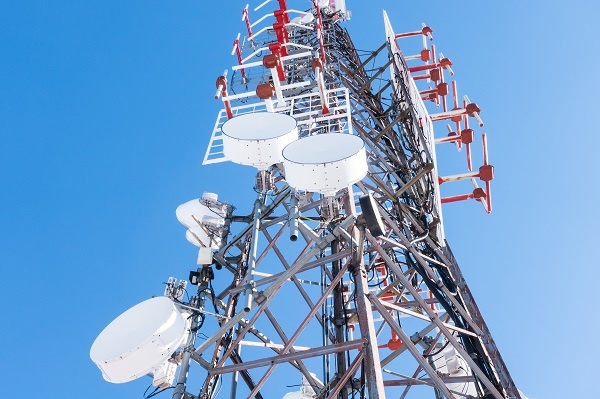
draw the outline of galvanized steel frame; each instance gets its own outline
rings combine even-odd
[[[248,397],[259,397],[279,381],[269,379],[277,366],[287,365],[305,377],[319,398],[383,398],[403,386],[401,397],[422,397],[421,387],[432,387],[431,396],[461,397],[460,392],[451,391],[446,384],[462,382],[475,385],[481,397],[520,398],[444,237],[435,156],[431,138],[425,136],[418,121],[428,119],[423,107],[418,106],[406,64],[391,39],[364,58],[355,49],[347,31],[340,26],[338,18],[323,11],[323,49],[328,61],[324,72],[328,95],[343,93],[344,101],[333,116],[319,115],[322,105],[316,94],[316,84],[303,85],[297,82],[315,80],[305,59],[292,56],[309,48],[317,53],[319,42],[313,27],[289,26],[297,45],[285,63],[292,89],[275,111],[290,114],[306,126],[300,135],[312,134],[312,126],[327,126],[326,130],[357,134],[364,140],[369,156],[369,174],[363,181],[338,193],[335,199],[342,209],[337,218],[324,220],[319,210],[331,200],[307,194],[299,208],[300,241],[290,244],[285,236],[290,218],[290,198],[297,193],[285,184],[285,172],[276,164],[271,170],[277,182],[271,204],[257,203],[253,215],[229,217],[234,235],[214,256],[216,266],[223,269],[216,274],[223,291],[205,293],[219,314],[214,331],[200,330],[208,337],[190,351],[190,357],[206,370],[206,378],[198,398],[213,398],[218,380],[224,375],[243,372]],[[472,369],[471,377],[440,376],[428,358],[442,343],[452,345]],[[356,207],[357,195],[373,194],[386,227],[383,238],[373,237]],[[296,323],[277,315],[273,303],[286,300],[281,291],[284,285],[294,290],[307,305]],[[272,72],[265,69],[248,74],[243,82],[232,78],[231,87],[246,88],[249,94],[228,98],[233,102],[252,97],[252,86],[268,80]],[[321,344],[295,345],[313,322],[322,331]],[[248,337],[254,337],[272,355],[241,355],[241,346],[252,347]],[[234,115],[266,109],[264,103],[257,101],[233,106]],[[209,149],[214,147],[226,115],[222,111],[215,125]],[[257,275],[247,265],[253,245],[260,245],[255,262]],[[323,358],[322,370],[311,369],[305,361],[315,357]],[[245,294],[251,302],[251,310],[239,309],[238,303]],[[391,350],[385,342],[396,335],[403,345]],[[265,42],[273,40],[266,29],[261,31]],[[276,334],[270,338],[261,330],[266,326]],[[210,161],[207,151],[206,163],[223,161],[221,155]],[[380,277],[377,267],[386,271],[386,278]],[[378,91],[372,92],[376,81],[380,83]],[[319,282],[309,279],[320,274]],[[235,387],[230,396],[239,395]],[[317,372],[321,382],[310,373]],[[257,369],[267,366],[266,373]],[[350,337],[359,332],[360,338]]]

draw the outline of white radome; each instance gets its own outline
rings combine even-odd
[[[365,146],[363,141],[360,137],[348,134],[338,133],[330,133],[306,137],[291,143],[283,150],[285,177],[290,186],[303,191],[317,192],[326,195],[334,195],[337,191],[361,180],[367,175],[368,167]]]
[[[282,151],[285,146],[298,139],[297,121],[290,115],[268,112],[257,112],[237,116],[225,122],[222,126],[223,152],[226,158],[236,163],[255,167],[259,170],[265,170],[274,164],[282,162]]]
[[[200,201],[207,200],[217,201],[217,195],[212,193],[204,193],[202,198],[191,200],[178,206],[176,210],[176,216],[180,223],[187,227],[186,237],[189,242],[199,247],[210,247],[214,249],[218,249],[220,245],[220,237],[210,237],[207,231],[211,231],[206,226],[213,228],[223,226],[225,222],[225,212],[221,209],[217,207],[209,207]],[[199,225],[205,225],[204,228]]]
[[[124,383],[138,378],[150,373],[166,361],[185,340],[187,331],[187,321],[172,300],[166,297],[155,297],[140,303],[131,308],[116,318],[101,332],[92,345],[90,352],[90,357],[102,372],[104,379],[113,383]]]

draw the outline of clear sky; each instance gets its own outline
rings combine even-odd
[[[230,54],[232,41],[243,26],[239,18],[247,0],[215,1],[102,0],[98,1],[0,0],[0,270],[1,282],[0,373],[4,382],[1,397],[40,395],[49,398],[140,398],[150,380],[121,385],[107,384],[89,357],[89,347],[105,325],[127,308],[161,292],[169,275],[184,279],[195,266],[196,249],[184,239],[184,229],[175,218],[176,206],[211,190],[246,214],[252,207],[252,171],[233,165],[200,166],[220,104],[213,99],[215,78],[236,61]],[[418,29],[423,21],[433,28],[438,49],[453,60],[459,88],[481,107],[496,175],[493,185],[494,213],[486,216],[477,202],[445,205],[444,209],[448,239],[515,382],[530,399],[587,398],[596,396],[598,256],[598,168],[600,141],[595,123],[600,89],[598,3],[594,1],[419,1],[347,0],[354,17],[346,25],[359,49],[376,49],[384,40],[382,9],[386,9],[397,32]],[[288,0],[291,8],[308,9],[307,0]]]

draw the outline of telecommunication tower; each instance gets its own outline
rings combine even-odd
[[[488,214],[492,209],[490,184],[495,171],[488,161],[485,133],[476,139],[475,130],[483,127],[479,107],[466,96],[459,97],[450,59],[434,48],[432,29],[424,24],[414,32],[396,33],[384,11],[381,47],[365,53],[356,49],[343,23],[351,17],[343,0],[312,1],[299,11],[288,6],[286,0],[269,0],[241,12],[244,32],[234,40],[232,54],[238,61],[216,80],[216,98],[222,101],[203,164],[232,162],[256,169],[255,187],[239,187],[257,192],[251,215],[238,215],[234,202],[209,192],[176,208],[177,219],[187,228],[186,238],[199,248],[197,266],[188,279],[196,292],[187,299],[188,281],[169,278],[164,296],[150,299],[124,312],[97,337],[90,354],[108,381],[121,383],[150,374],[158,391],[172,389],[173,399],[243,398],[280,398],[296,382],[300,390],[285,394],[283,398],[524,398],[516,388],[446,240],[442,212],[444,203],[466,200],[481,204]],[[467,154],[463,174],[443,176],[435,155],[437,145],[453,146]],[[443,195],[446,184],[469,184],[463,194]],[[483,150],[483,165],[472,165],[472,146]]]

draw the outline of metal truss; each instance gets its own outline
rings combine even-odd
[[[216,121],[204,163],[224,162],[220,127],[228,118],[251,112],[265,111],[289,114],[298,121],[300,137],[338,132],[361,136],[368,151],[369,173],[362,181],[337,193],[333,198],[295,190],[287,185],[282,165],[274,165],[265,173],[257,175],[257,198],[251,215],[237,215],[233,206],[224,206],[226,223],[223,230],[210,232],[222,241],[213,256],[214,264],[199,267],[198,295],[184,305],[193,312],[192,337],[181,354],[183,360],[173,398],[213,398],[217,396],[271,398],[288,384],[303,380],[302,394],[316,398],[470,398],[521,398],[513,382],[444,237],[440,189],[432,123],[386,16],[387,40],[377,49],[364,55],[357,51],[342,24],[344,13],[332,7],[314,7],[298,16],[313,15],[293,23],[285,1],[278,1],[281,9],[251,24],[245,9],[248,32],[244,45],[236,38],[239,64],[217,81],[217,95],[225,104]],[[385,231],[378,233],[363,211],[359,197],[372,196]],[[199,392],[189,392],[188,378],[203,378]],[[259,98],[258,92],[263,84],[272,85],[273,97]],[[270,67],[262,61],[267,53],[278,56],[279,65]],[[454,110],[450,117],[468,118],[470,113]],[[288,36],[283,38],[277,23],[283,23]],[[473,198],[485,203],[486,196],[481,196]],[[201,367],[190,369],[190,361]]]

